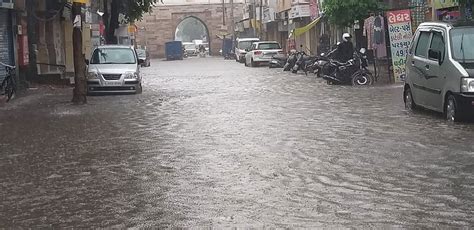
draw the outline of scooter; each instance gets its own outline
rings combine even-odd
[[[285,66],[287,59],[287,57],[283,55],[277,55],[273,56],[271,61],[269,63],[269,68],[283,68]]]
[[[284,71],[290,71],[292,69],[296,62],[298,58],[298,53],[300,52],[292,51],[288,57],[286,62],[283,68]]]

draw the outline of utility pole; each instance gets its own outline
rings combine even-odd
[[[252,20],[256,22],[254,23],[256,24],[252,25],[254,34],[254,37],[257,37],[257,32],[256,28],[257,22],[257,15],[256,0],[253,0],[253,3],[252,8],[253,6],[252,12],[253,10],[252,14],[253,14]]]
[[[74,78],[75,86],[73,92],[73,97],[72,102],[75,104],[87,104],[87,99],[86,94],[87,94],[85,70],[86,70],[85,61],[84,56],[82,52],[82,14],[81,10],[83,4],[75,1],[73,3],[72,8],[73,30],[73,35],[72,33],[73,41],[73,46],[74,68],[75,75]]]
[[[223,16],[222,18],[223,22],[224,27],[226,25],[225,22],[225,14],[226,16],[225,11],[225,0],[222,0],[222,4]]]
[[[231,25],[232,43],[234,46],[235,34],[235,28],[234,13],[234,9],[233,0],[230,0],[230,6],[231,4],[230,8],[232,9],[230,9]]]
[[[259,23],[260,21],[260,26],[259,30],[260,34],[260,39],[263,40],[263,0],[260,0],[260,19]]]
[[[36,27],[37,21],[35,18],[36,0],[28,0],[26,1],[27,11],[27,21],[28,25],[27,28],[28,44],[29,60],[28,72],[27,77],[28,75],[28,80],[33,80],[36,78],[37,74],[37,56],[36,49],[37,51],[37,46]]]

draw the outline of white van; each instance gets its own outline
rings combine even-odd
[[[247,52],[246,49],[249,49],[252,45],[253,43],[258,42],[261,40],[258,38],[239,38],[238,37],[237,42],[235,49],[235,57],[237,62],[244,63],[245,61],[245,56]]]

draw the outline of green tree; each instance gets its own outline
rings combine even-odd
[[[325,14],[326,14],[331,22],[337,25],[342,26],[349,26],[353,24],[355,20],[361,20],[367,17],[369,13],[375,11],[379,9],[378,0],[325,0],[323,6]]]
[[[107,43],[112,44],[117,43],[117,38],[115,35],[115,31],[120,25],[119,19],[119,15],[121,14],[125,15],[126,22],[134,22],[142,19],[144,13],[151,13],[153,6],[160,0],[105,0],[104,5],[105,13],[103,17],[105,23],[106,31],[106,37]]]

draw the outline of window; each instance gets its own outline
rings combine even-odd
[[[431,43],[430,48],[431,49],[435,51],[439,51],[441,54],[441,60],[444,60],[445,48],[445,44],[444,39],[442,33],[438,32],[433,32],[433,35]]]
[[[253,43],[257,41],[242,41],[238,43],[238,48],[244,50],[250,48]]]
[[[276,49],[280,49],[280,45],[277,43],[260,43],[258,49],[261,50],[267,50]]]
[[[136,64],[135,56],[133,50],[128,48],[106,48],[100,49],[100,48],[95,50],[92,57],[91,64]]]
[[[256,44],[252,44],[251,48],[249,49],[251,50],[255,50],[256,48]]]
[[[419,37],[415,52],[415,55],[421,57],[427,57],[427,54],[430,36],[431,33],[429,32],[422,31]]]
[[[452,52],[453,58],[459,61],[466,62],[474,62],[474,46],[471,45],[474,44],[474,27],[463,27],[452,29],[450,33]]]

